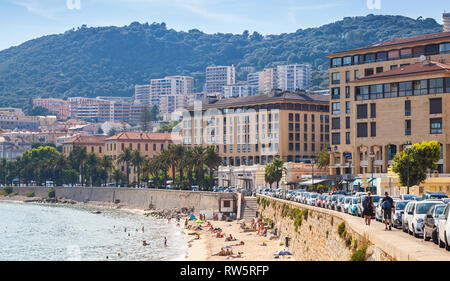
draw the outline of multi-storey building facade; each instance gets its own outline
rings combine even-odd
[[[33,99],[33,106],[36,107],[41,107],[45,108],[51,113],[55,114],[58,118],[63,119],[65,119],[69,117],[70,113],[69,104],[66,100],[50,98],[45,99],[43,98],[39,98],[37,99]]]
[[[235,84],[235,68],[232,64],[232,66],[222,66],[206,67],[206,78],[205,89],[207,93],[223,93],[223,86]]]
[[[431,140],[441,142],[442,158],[438,163],[438,171],[450,174],[449,152],[450,146],[450,121],[449,117],[450,101],[447,96],[450,91],[450,32],[439,33],[395,40],[330,55],[330,75],[331,147],[330,168],[332,174],[365,173],[386,173],[396,153],[404,149],[406,143],[414,143]]]
[[[250,85],[244,84],[237,84],[233,85],[228,85],[223,87],[224,89],[223,94],[223,98],[228,98],[243,97],[256,95],[258,92],[258,90],[257,86]]]
[[[223,159],[224,165],[237,166],[244,165],[265,164],[272,161],[274,157],[279,157],[287,162],[301,162],[308,159],[314,158],[317,153],[329,140],[329,112],[328,97],[320,95],[307,95],[303,92],[294,93],[273,91],[273,94],[260,95],[238,98],[219,100],[213,103],[205,104],[200,108],[189,108],[183,117],[182,126],[183,144],[189,147],[198,146],[214,146]]]
[[[277,87],[284,91],[290,91],[292,92],[298,90],[304,90],[308,89],[311,83],[311,64],[293,64],[291,65],[283,65],[277,66]]]
[[[150,97],[151,85],[135,85],[135,98],[134,102],[138,104],[150,105]]]
[[[117,162],[121,153],[123,152],[125,148],[129,148],[131,151],[138,150],[140,151],[141,156],[149,158],[159,154],[164,150],[168,149],[170,144],[174,143],[177,139],[174,140],[174,135],[169,133],[131,132],[123,132],[105,139],[105,155],[110,155],[115,162],[116,168],[120,169],[124,173],[126,173],[126,164]],[[136,181],[137,177],[135,169],[130,168],[130,178],[131,182]]]
[[[86,153],[94,153],[98,156],[104,155],[105,145],[105,138],[107,137],[101,136],[95,136],[77,135],[67,140],[62,143],[62,151],[65,156],[68,157],[75,147],[81,147],[86,149]]]

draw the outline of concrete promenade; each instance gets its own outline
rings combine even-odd
[[[404,232],[400,229],[385,230],[385,224],[372,219],[370,227],[366,225],[363,218],[354,216],[336,211],[303,204],[295,202],[269,197],[265,197],[270,199],[300,207],[304,209],[308,209],[318,213],[327,214],[342,219],[351,230],[366,238],[373,244],[397,261],[450,261],[450,251],[441,248],[431,241],[424,241],[423,238],[416,238]]]

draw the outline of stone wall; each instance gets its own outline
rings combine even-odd
[[[132,208],[153,209],[157,209],[161,210],[175,208],[194,208],[195,212],[206,210],[212,210],[219,213],[220,207],[220,202],[221,198],[234,198],[236,203],[236,195],[231,193],[196,192],[188,191],[168,190],[146,189],[124,188],[88,187],[55,187],[55,194],[57,198],[63,198],[70,199],[81,202],[86,202],[90,201],[111,203],[118,202],[122,205]],[[12,190],[20,195],[25,195],[29,192],[34,192],[35,196],[40,197],[48,197],[48,187],[14,187]]]
[[[356,229],[339,213],[329,210],[262,196],[258,196],[258,204],[259,214],[262,219],[270,224],[273,222],[274,226],[279,232],[280,238],[280,242],[285,243],[285,238],[288,237],[289,241],[287,249],[293,253],[293,257],[297,260],[312,261],[348,261],[352,259],[361,260],[368,260],[387,261],[395,260],[391,256],[374,244],[360,231]]]

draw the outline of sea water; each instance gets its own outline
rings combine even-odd
[[[29,261],[96,260],[124,260],[129,261],[142,260],[146,261],[183,260],[187,252],[187,238],[174,223],[170,223],[166,220],[158,219],[127,211],[103,207],[73,205],[56,205],[25,203],[0,202],[0,260]],[[143,246],[144,239],[149,245]],[[167,237],[167,247],[163,244]],[[94,214],[97,210],[100,214]]]

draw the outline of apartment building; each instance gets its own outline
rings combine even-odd
[[[151,85],[149,84],[147,85],[135,85],[135,96],[134,103],[148,105],[150,104],[150,99]]]
[[[120,169],[124,173],[126,173],[126,163],[118,163],[117,160],[126,147],[133,151],[138,149],[143,157],[151,158],[159,154],[164,150],[168,149],[170,144],[175,142],[173,135],[169,133],[137,132],[123,132],[111,137],[105,139],[105,155],[110,155],[116,163],[116,168]],[[130,169],[130,182],[137,181],[137,177],[135,169]]]
[[[77,135],[67,140],[62,143],[62,152],[67,158],[75,147],[84,147],[87,153],[94,153],[98,156],[103,157],[105,150],[105,136],[93,136],[81,135]]]
[[[320,95],[308,95],[303,91],[294,93],[273,91],[271,94],[259,95],[254,96],[219,100],[209,103],[204,103],[200,109],[194,108],[188,108],[182,118],[182,136],[184,145],[189,147],[200,146],[214,146],[223,159],[224,166],[236,166],[260,164],[264,165],[272,161],[274,157],[279,157],[286,162],[300,162],[314,158],[317,153],[329,140],[329,108],[328,97]]]
[[[69,117],[70,115],[70,110],[68,101],[60,99],[50,98],[36,98],[38,99],[33,99],[33,107],[42,107],[47,109],[50,113],[54,114],[60,119],[65,119]]]
[[[439,33],[394,40],[326,56],[330,59],[330,83],[331,133],[331,146],[330,168],[332,174],[386,173],[396,153],[404,149],[407,142],[415,143],[432,140],[439,141],[442,149],[441,159],[438,163],[438,171],[442,173],[450,173],[450,127],[449,118],[450,101],[448,95],[450,91],[450,32]]]
[[[292,64],[290,65],[281,65],[277,66],[277,87],[284,91],[290,91],[292,92],[298,90],[304,90],[308,89],[311,83],[311,64]]]
[[[223,87],[227,85],[231,85],[235,84],[235,68],[232,64],[232,66],[215,66],[206,68],[206,79],[205,88],[207,93],[223,93]]]
[[[111,121],[112,122],[123,122],[135,125],[139,123],[140,117],[143,111],[146,107],[146,105],[140,104],[134,104],[126,102],[121,102],[98,99],[79,97],[75,97],[73,98],[69,98],[70,117],[78,119],[92,119],[101,122]]]
[[[224,98],[228,98],[243,97],[256,95],[258,92],[258,87],[253,85],[248,85],[245,83],[239,83],[241,84],[228,85],[224,86],[223,89],[223,93],[222,97]]]

